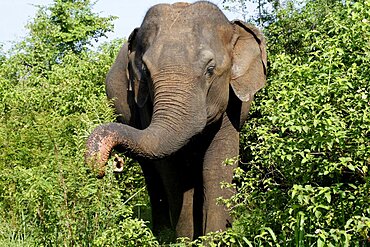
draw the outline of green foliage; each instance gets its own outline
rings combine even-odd
[[[75,243],[83,245],[112,241],[115,236],[107,233],[125,231],[126,235],[121,240],[127,243],[121,246],[137,246],[133,242],[134,236],[140,236],[137,241],[148,241],[153,239],[149,229],[141,226],[145,223],[133,218],[133,206],[145,200],[145,196],[128,200],[138,189],[144,186],[140,168],[136,165],[129,163],[123,178],[117,180],[112,174],[103,180],[97,180],[86,168],[83,161],[84,141],[93,127],[104,122],[113,121],[113,113],[106,100],[103,84],[105,75],[114,59],[110,54],[109,49],[117,50],[117,46],[113,47],[106,46],[101,53],[87,52],[78,56],[74,54],[66,55],[63,63],[54,65],[48,73],[48,79],[29,73],[27,80],[21,81],[4,80],[5,75],[1,75],[2,80],[1,99],[1,123],[0,132],[1,140],[0,167],[2,174],[0,181],[1,233],[5,238],[26,241],[30,238],[38,245],[71,245]],[[2,66],[2,73],[7,74],[8,70],[15,69],[12,58]]]
[[[131,161],[127,161],[127,168],[121,177],[116,178],[111,171],[104,180],[97,180],[85,166],[83,160],[86,137],[97,124],[114,121],[114,114],[106,99],[104,85],[105,77],[122,43],[122,39],[103,45],[96,51],[89,50],[87,46],[92,38],[99,38],[111,25],[108,19],[98,17],[90,11],[89,1],[55,1],[53,5],[47,8],[41,8],[35,20],[30,24],[31,35],[0,60],[0,187],[0,245],[5,246],[131,246],[157,244],[145,221],[134,218],[136,205],[147,204],[147,196],[143,191],[144,183],[139,166]],[[71,23],[66,30],[61,28],[65,23]]]
[[[34,20],[27,25],[29,32],[29,36],[17,46],[16,54],[21,57],[23,63],[29,67],[34,68],[40,74],[44,68],[49,70],[53,64],[62,62],[63,57],[70,52],[77,54],[87,50],[92,43],[102,37],[106,37],[105,33],[113,30],[112,20],[116,18],[111,16],[107,17],[99,17],[97,13],[92,12],[93,5],[90,0],[55,0],[53,5],[47,6],[40,6]]]

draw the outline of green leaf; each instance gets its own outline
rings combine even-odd
[[[277,239],[275,234],[271,228],[269,227],[264,227],[260,229],[261,232],[262,230],[262,232],[266,230],[270,235],[275,243]]]
[[[249,247],[253,247],[252,243],[245,237],[243,236],[242,238],[245,244],[246,243]]]
[[[331,192],[326,192],[324,195],[328,203],[331,203]]]

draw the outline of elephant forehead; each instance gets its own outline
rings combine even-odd
[[[150,69],[152,70],[156,68],[158,69],[162,67],[166,67],[168,65],[175,65],[190,66],[196,59],[198,55],[195,48],[194,42],[183,43],[179,40],[175,40],[173,41],[167,40],[164,42],[159,39],[158,42],[153,43],[143,55],[143,60]]]
[[[146,29],[153,29],[153,25],[157,27],[157,29],[166,30],[173,30],[179,33],[184,32],[194,31],[200,26],[206,26],[207,24],[211,24],[207,27],[217,26],[214,24],[228,23],[228,20],[219,8],[215,5],[211,3],[207,2],[197,2],[193,4],[184,3],[166,4],[159,4],[154,6],[149,9],[146,15],[142,24],[142,27]]]
[[[139,41],[141,45],[143,53],[143,60],[152,68],[159,66],[164,63],[192,64],[196,61],[202,62],[203,55],[202,50],[220,51],[224,49],[223,46],[231,39],[232,31],[232,26],[222,12],[213,4],[206,2],[198,2],[193,4],[178,3],[173,5],[167,4],[162,4],[152,7],[147,13],[139,32]],[[223,61],[223,54],[219,54],[220,58],[217,57],[219,61]]]

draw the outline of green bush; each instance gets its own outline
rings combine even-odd
[[[101,52],[88,52],[77,55],[73,53],[66,54],[61,64],[54,64],[44,77],[25,70],[25,75],[17,74],[17,78],[6,78],[11,70],[18,68],[19,73],[23,73],[16,56],[10,58],[1,67],[1,120],[0,132],[1,140],[0,167],[2,174],[0,179],[1,235],[3,239],[28,241],[29,237],[37,245],[88,245],[93,242],[99,245],[99,241],[109,242],[115,235],[106,235],[109,231],[127,232],[120,241],[149,241],[153,240],[150,230],[141,226],[145,223],[133,217],[133,206],[142,202],[147,197],[143,196],[126,201],[144,185],[139,166],[129,164],[123,178],[117,180],[112,174],[103,180],[98,180],[88,172],[83,161],[84,143],[89,132],[98,124],[113,121],[113,114],[104,94],[104,77],[112,62],[119,46],[115,45],[103,47]]]
[[[35,19],[29,26],[31,34],[0,60],[0,171],[0,245],[5,246],[122,246],[155,245],[156,241],[145,222],[135,217],[137,205],[146,204],[148,200],[144,190],[144,182],[139,166],[128,159],[124,175],[116,179],[112,172],[103,180],[96,179],[84,164],[85,140],[94,127],[104,122],[114,121],[114,114],[106,99],[104,85],[105,77],[123,41],[118,40],[102,45],[96,52],[87,48],[90,40],[102,35],[111,24],[104,18],[89,14],[89,1],[55,1],[54,5],[47,8],[41,8]],[[59,11],[66,13],[80,14],[84,16],[81,21],[73,22],[75,27],[67,30],[59,29],[62,22],[53,23],[55,15],[66,17],[65,22],[71,22],[73,15],[62,15]],[[54,31],[49,35],[42,26],[53,26]],[[72,35],[85,29],[89,30],[82,37]]]

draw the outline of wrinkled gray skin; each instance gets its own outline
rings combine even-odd
[[[194,238],[212,231],[224,230],[230,222],[229,215],[223,206],[217,205],[216,198],[220,197],[229,198],[234,191],[227,189],[221,189],[220,182],[231,182],[234,167],[222,165],[226,159],[236,157],[239,151],[239,131],[246,119],[253,96],[265,84],[266,62],[265,42],[261,34],[255,27],[239,21],[229,22],[222,12],[213,4],[206,2],[198,2],[193,4],[179,3],[171,5],[165,4],[157,5],[149,9],[140,28],[134,30],[126,43],[122,48],[107,77],[106,88],[108,97],[114,100],[115,111],[120,115],[117,123],[109,123],[97,127],[90,136],[87,143],[86,161],[98,171],[100,177],[104,176],[104,166],[108,159],[112,149],[118,149],[137,159],[143,168],[152,206],[153,232],[158,235],[164,232],[172,231],[174,236]]]

